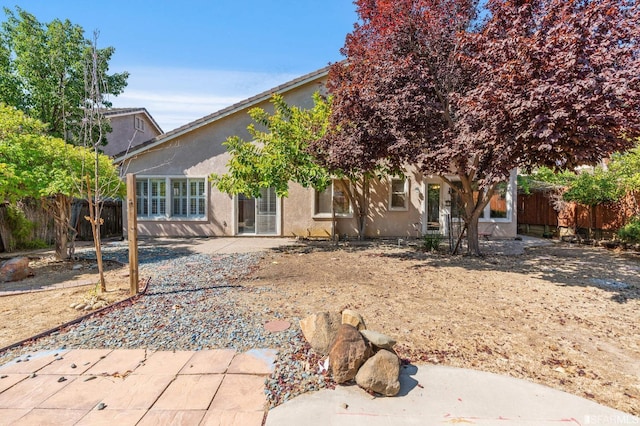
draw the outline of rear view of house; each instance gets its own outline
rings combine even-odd
[[[304,108],[313,107],[312,93],[324,91],[328,68],[323,68],[149,140],[115,156],[126,172],[136,175],[138,233],[142,236],[282,236],[329,237],[333,234],[357,236],[357,219],[345,193],[345,182],[336,180],[325,191],[319,192],[291,183],[288,198],[278,198],[273,188],[263,189],[259,199],[243,195],[233,196],[220,192],[210,184],[208,177],[211,173],[224,174],[230,157],[222,143],[229,137],[237,135],[245,140],[251,139],[246,129],[251,122],[248,111],[256,106],[271,112],[270,97],[275,93],[280,93],[288,104]],[[366,237],[415,237],[430,233],[446,235],[459,225],[459,213],[449,187],[436,176],[423,175],[412,167],[407,167],[404,176],[386,177],[371,183],[371,203],[367,220]],[[480,220],[480,232],[499,237],[514,237],[516,233],[516,181],[515,170],[510,179],[492,199]],[[332,202],[335,209],[336,223],[333,229]]]

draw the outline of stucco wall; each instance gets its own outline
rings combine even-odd
[[[246,129],[251,122],[247,108],[218,119],[211,123],[171,139],[127,160],[122,168],[127,172],[146,177],[158,177],[162,176],[204,178],[213,173],[224,174],[229,157],[223,143],[229,137],[237,135],[245,140],[250,140],[250,136]],[[160,236],[225,236],[234,235],[234,198],[220,192],[208,184],[208,207],[206,220],[138,220],[138,231],[141,236],[149,235]],[[302,85],[284,94],[285,102],[305,108],[313,107],[312,93],[322,89],[324,78]],[[294,217],[309,213],[304,211],[298,211],[294,205],[288,208],[282,207],[281,224],[289,223],[290,219],[285,219],[287,212],[292,212]],[[273,111],[272,104],[267,100],[251,107],[260,107],[268,111]],[[293,235],[293,231],[281,229],[283,235]],[[127,213],[124,205],[124,219],[126,231]],[[295,198],[296,191],[294,187],[292,194]],[[299,196],[313,197],[308,194]]]
[[[129,146],[131,140],[131,148],[156,137],[159,133],[144,113],[139,113],[108,117],[111,124],[112,130],[107,136],[108,144],[102,149],[105,154],[111,156],[118,154],[126,150]],[[134,126],[136,116],[144,121],[144,131],[136,130]]]

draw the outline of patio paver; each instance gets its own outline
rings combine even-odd
[[[89,350],[53,351],[31,354],[30,361],[17,363],[12,361],[5,366],[5,371],[18,370],[22,373],[6,372],[0,382],[0,425],[54,424],[59,425],[159,425],[182,424],[261,426],[265,416],[266,400],[264,393],[264,380],[273,367],[276,351],[262,350],[239,354],[234,349],[222,349],[191,352],[187,351],[164,351],[124,350]]]
[[[204,410],[208,409],[222,381],[223,375],[179,375],[164,392],[154,405],[153,409],[164,410]]]
[[[75,349],[54,358],[52,362],[39,370],[39,374],[78,375],[85,373],[89,369],[112,351],[111,349]]]
[[[216,349],[215,350],[201,351],[195,352],[182,369],[179,374],[223,374],[227,371],[234,357],[239,356],[234,349]]]

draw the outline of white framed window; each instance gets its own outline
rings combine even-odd
[[[389,203],[388,207],[390,211],[408,211],[409,193],[409,184],[408,179],[404,178],[390,178],[389,199]]]
[[[140,131],[140,132],[144,132],[145,130],[145,123],[144,119],[140,116],[134,116],[134,129]]]
[[[332,203],[336,218],[337,217],[352,217],[353,211],[347,192],[349,182],[337,179],[334,179],[331,184],[323,191],[314,191],[314,217],[319,218],[328,217],[332,217]]]
[[[139,218],[144,219],[170,218],[183,219],[206,219],[206,178],[187,178],[181,177],[177,178],[163,177],[161,178],[136,178],[136,187],[137,214]]]

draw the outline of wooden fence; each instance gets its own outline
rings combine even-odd
[[[21,202],[21,208],[28,220],[34,224],[31,234],[25,240],[40,241],[53,246],[55,236],[53,229],[53,214],[43,206],[38,200],[27,202]],[[102,218],[104,222],[101,226],[101,238],[121,238],[123,233],[122,200],[106,200],[103,205]],[[73,202],[71,210],[72,214],[71,223],[77,233],[76,240],[89,241],[93,239],[91,227],[88,221],[84,218],[89,215],[87,201],[78,199]],[[11,227],[7,222],[6,205],[0,205],[0,252],[5,251],[16,243],[10,231]]]
[[[585,229],[593,228],[596,232],[596,238],[609,237],[628,222],[629,218],[640,214],[640,193],[631,193],[618,202],[608,203],[598,205],[591,211],[591,209],[573,202],[565,203],[559,211],[555,211],[548,193],[536,191],[530,194],[518,194],[518,226],[519,232],[537,234],[543,233],[548,234],[552,233],[558,235],[574,233],[583,233]]]

